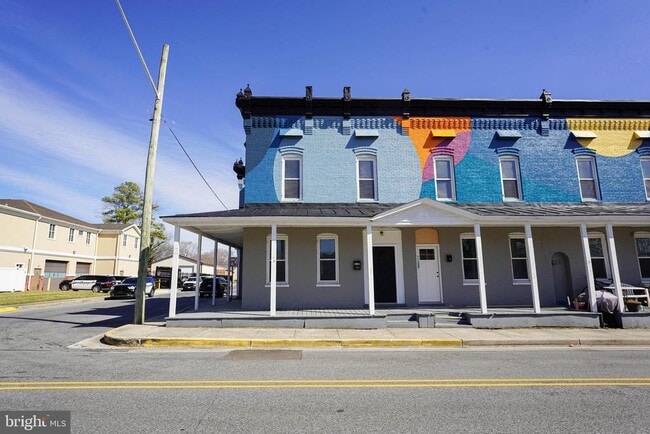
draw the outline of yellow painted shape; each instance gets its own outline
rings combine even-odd
[[[592,139],[588,138],[576,139],[583,147],[593,150],[596,154],[609,157],[616,157],[623,156],[635,151],[642,144],[642,140],[635,135],[635,130],[646,129],[650,128],[650,121],[643,119],[598,119],[587,121],[583,119],[567,119],[569,129],[578,131],[589,130],[595,132],[597,137]],[[625,128],[626,124],[632,124],[629,129]],[[583,128],[588,125],[591,128]]]
[[[419,228],[421,229],[416,229],[415,234],[416,244],[439,244],[439,235],[437,229],[429,228]]]

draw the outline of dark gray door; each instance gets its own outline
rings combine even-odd
[[[567,296],[571,300],[576,297],[573,293],[571,282],[570,268],[569,259],[566,254],[557,251],[552,257],[552,266],[554,286],[555,288],[556,304],[564,306],[567,305]]]
[[[375,303],[393,303],[397,302],[396,291],[395,250],[394,246],[381,246],[377,247],[373,247],[374,285]]]

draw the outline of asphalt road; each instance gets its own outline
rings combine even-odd
[[[650,349],[568,349],[340,350],[271,350],[263,351],[135,349],[119,349],[76,344],[132,319],[132,301],[104,301],[67,304],[0,315],[0,410],[71,410],[73,433],[315,432],[563,432],[647,432],[650,425]],[[160,300],[162,313],[166,315],[167,299],[157,296],[147,302],[148,319],[157,313],[151,300]],[[183,294],[178,306],[194,301],[190,294]]]

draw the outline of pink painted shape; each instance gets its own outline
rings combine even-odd
[[[425,182],[434,179],[435,171],[434,173],[433,155],[439,154],[435,151],[445,148],[452,151],[454,161],[454,165],[459,164],[466,154],[468,149],[471,138],[471,131],[468,130],[457,133],[456,137],[448,141],[441,141],[432,151],[432,155],[428,156],[423,169],[422,176],[422,182]]]

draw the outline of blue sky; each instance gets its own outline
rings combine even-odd
[[[231,208],[237,207],[237,183],[231,164],[244,154],[242,120],[233,102],[237,91],[249,83],[255,96],[304,96],[304,85],[314,86],[314,96],[339,97],[344,86],[352,86],[352,97],[399,97],[403,88],[410,88],[413,98],[537,98],[544,87],[557,99],[649,100],[650,3],[645,0],[476,1],[352,1],[120,0],[153,76],[157,77],[162,44],[170,44],[163,114],[220,198]],[[154,96],[114,0],[2,0],[0,8],[0,197],[26,199],[90,222],[100,222],[103,196],[112,194],[114,187],[126,180],[143,184]],[[154,192],[160,215],[223,209],[188,161],[164,124],[159,143]]]

